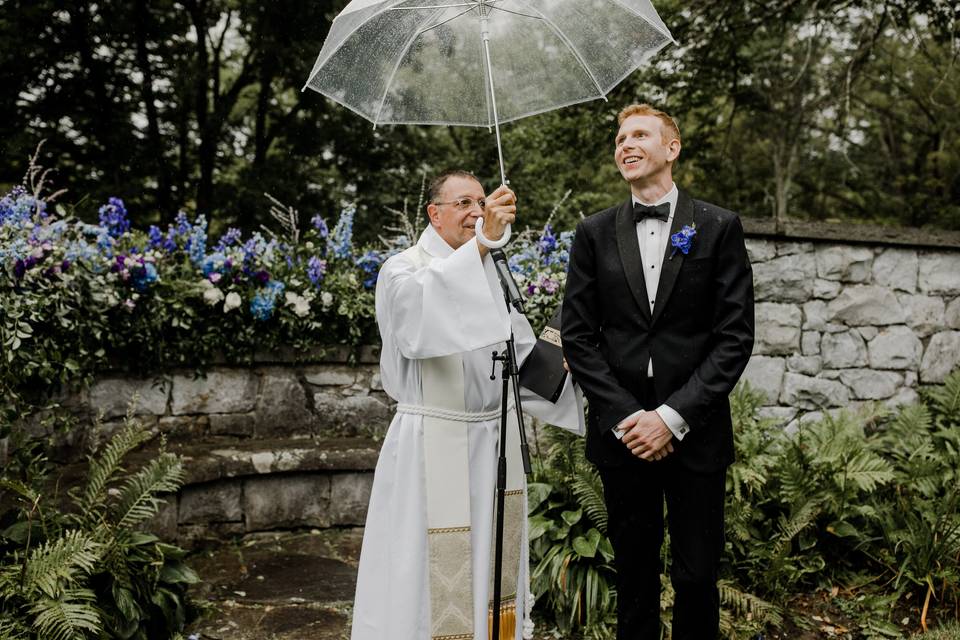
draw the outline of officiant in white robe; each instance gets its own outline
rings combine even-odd
[[[376,314],[382,341],[381,374],[384,391],[399,404],[383,443],[374,477],[360,559],[351,640],[419,640],[459,638],[488,640],[490,612],[495,493],[502,382],[499,362],[493,381],[491,351],[503,352],[512,327],[519,361],[523,362],[537,340],[525,317],[507,309],[488,249],[476,241],[473,228],[477,218],[483,215],[485,235],[496,240],[517,215],[514,192],[502,186],[485,201],[480,183],[468,173],[455,171],[439,176],[430,187],[429,224],[415,247],[388,259],[380,271],[376,292]],[[510,536],[505,536],[505,558],[514,558],[513,573],[505,565],[505,576],[515,577],[515,619],[500,637],[520,639],[529,610],[528,552],[525,483],[508,433],[511,482],[519,504],[518,549],[510,549]],[[464,571],[439,586],[430,584],[438,546],[428,543],[428,531],[439,531],[427,520],[451,505],[465,512],[469,561]],[[584,433],[581,395],[569,377],[559,401],[553,404],[521,388],[522,410],[548,423]],[[458,429],[465,429],[463,465],[439,442]],[[456,632],[457,590],[473,617]],[[468,497],[456,498],[456,470],[460,470]],[[439,361],[451,374],[424,373]],[[432,412],[432,405],[458,406],[462,411]],[[442,429],[432,432],[429,426],[439,419]]]

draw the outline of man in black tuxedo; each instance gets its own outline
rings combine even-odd
[[[681,149],[680,133],[672,117],[647,105],[631,105],[619,113],[614,160],[631,190],[631,199],[586,218],[578,225],[571,252],[562,316],[563,350],[571,372],[589,398],[587,457],[600,469],[609,516],[608,531],[615,553],[618,600],[618,639],[659,639],[661,545],[664,537],[664,498],[671,543],[671,578],[675,593],[672,633],[674,640],[711,640],[717,637],[719,617],[717,571],[724,540],[725,468],[735,460],[728,396],[748,362],[755,336],[752,273],[745,247],[741,222],[735,214],[692,197],[674,185],[671,171]]]

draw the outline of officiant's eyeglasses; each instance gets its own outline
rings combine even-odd
[[[473,198],[465,197],[451,201],[443,202],[433,202],[437,205],[454,205],[458,210],[465,211],[470,210],[475,205],[479,206],[481,210],[485,208],[485,199],[474,200]]]

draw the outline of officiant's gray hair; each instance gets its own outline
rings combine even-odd
[[[437,203],[441,197],[441,191],[446,181],[451,178],[456,177],[471,179],[480,182],[478,178],[470,172],[462,169],[449,169],[442,172],[433,178],[429,184],[427,193],[428,197],[428,203]]]
[[[667,133],[672,134],[677,140],[682,142],[679,128],[674,118],[665,112],[657,109],[648,104],[645,103],[641,104],[632,104],[625,107],[618,113],[617,120],[618,126],[623,124],[624,120],[633,115],[650,116],[656,117],[661,121],[663,133],[664,142],[668,142]]]

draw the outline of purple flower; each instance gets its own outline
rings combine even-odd
[[[558,283],[550,278],[546,278],[541,282],[541,286],[544,291],[549,294],[554,294],[558,289]]]
[[[106,229],[109,234],[114,238],[119,238],[130,229],[130,223],[127,217],[127,211],[122,200],[118,198],[110,197],[107,205],[103,205],[99,210],[99,218],[100,226]]]
[[[307,276],[314,285],[319,287],[322,281],[326,271],[327,266],[327,262],[315,256],[310,258],[307,269]]]
[[[253,274],[253,279],[262,284],[267,284],[270,280],[270,275],[266,270],[261,270]]]
[[[538,242],[538,244],[541,254],[545,257],[552,253],[557,248],[557,239],[553,232],[551,224],[547,224],[544,229]]]
[[[25,274],[27,267],[25,261],[21,259],[17,259],[14,265],[14,277],[18,280],[22,279]]]
[[[215,248],[217,252],[223,252],[228,247],[240,244],[242,233],[239,229],[231,227],[227,231],[220,239]]]
[[[327,224],[324,219],[320,214],[316,214],[311,220],[311,222],[314,227],[318,231],[321,238],[326,238],[329,234],[329,230]]]
[[[687,255],[691,249],[693,237],[696,235],[696,224],[691,225],[684,225],[681,230],[671,236],[671,243],[674,249],[670,256],[671,260],[678,250],[683,254]]]

